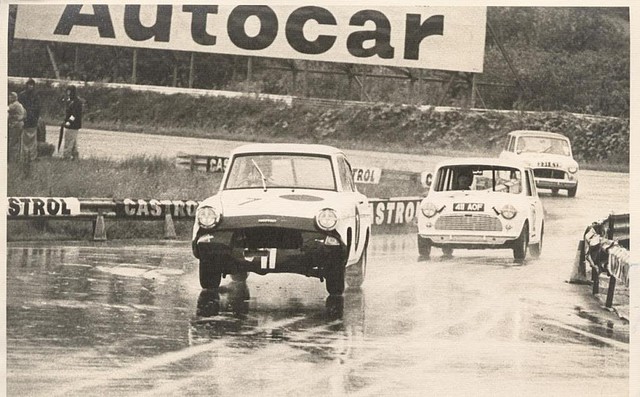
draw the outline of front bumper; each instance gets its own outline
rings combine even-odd
[[[260,274],[275,273],[294,273],[321,278],[325,276],[326,271],[336,266],[345,266],[348,254],[347,247],[334,236],[318,231],[314,232],[287,230],[287,236],[296,236],[294,241],[285,241],[271,240],[266,244],[264,239],[259,245],[237,236],[244,234],[244,229],[227,230],[201,234],[192,242],[194,255],[202,261],[208,262],[223,274],[232,274],[242,272],[252,272]],[[273,235],[273,229],[265,228],[264,233]],[[339,245],[327,245],[327,238],[333,243]],[[254,233],[260,228],[253,228]]]
[[[541,188],[545,188],[550,189],[554,188],[565,189],[573,188],[577,186],[578,182],[577,180],[565,180],[542,178],[535,178],[536,187]]]
[[[520,236],[516,235],[474,234],[419,234],[420,237],[426,239],[435,247],[443,247],[473,249],[506,248],[510,247],[513,242]]]

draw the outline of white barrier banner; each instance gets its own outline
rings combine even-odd
[[[19,4],[14,38],[24,39],[227,54],[404,67],[461,71],[481,73],[483,68],[486,28],[486,7],[398,6],[373,6],[338,4],[327,1],[318,1],[308,5],[278,4],[273,5],[233,4],[210,5],[206,4],[150,4],[140,5],[106,4]]]
[[[381,176],[382,170],[379,168],[375,168],[353,168],[352,170],[353,178],[355,183],[370,184],[379,184]]]
[[[80,215],[80,201],[76,198],[58,198],[44,197],[40,198],[36,197],[8,197],[8,201],[7,216],[11,217],[66,216]]]
[[[402,198],[380,199],[371,199],[369,200],[374,218],[373,225],[390,225],[411,224],[416,218],[416,214],[419,209],[422,198],[416,198]]]

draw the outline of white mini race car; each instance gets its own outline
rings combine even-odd
[[[420,256],[425,259],[430,257],[432,247],[440,247],[445,255],[451,255],[454,249],[476,249],[499,248],[512,249],[515,261],[524,261],[529,250],[534,258],[541,254],[544,230],[544,211],[542,203],[537,193],[532,170],[521,162],[491,158],[470,158],[445,161],[437,166],[427,197],[421,203],[421,209],[418,214],[418,247]]]
[[[367,198],[357,191],[352,175],[351,167],[344,154],[336,148],[320,145],[284,144],[249,144],[236,149],[232,153],[218,193],[199,204],[193,229],[192,247],[194,256],[199,259],[199,275],[201,287],[207,289],[219,287],[222,277],[228,274],[237,279],[246,278],[247,272],[262,274],[283,272],[300,274],[326,280],[326,289],[331,295],[344,292],[345,279],[350,286],[361,286],[365,275],[368,243],[371,231],[372,214]]]
[[[564,135],[550,132],[521,130],[509,133],[507,141],[499,157],[509,159],[517,159],[526,163],[533,168],[537,188],[551,189],[556,195],[560,189],[567,190],[568,197],[575,197],[578,186],[578,163],[573,159],[570,140]]]

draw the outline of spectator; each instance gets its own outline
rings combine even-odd
[[[71,84],[66,90],[66,96],[65,100],[66,104],[66,111],[64,123],[65,130],[64,137],[64,144],[63,159],[78,159],[78,151],[77,136],[82,124],[82,113],[83,107],[81,99],[77,96],[76,87]]]
[[[40,115],[40,102],[35,89],[35,81],[30,78],[26,84],[26,89],[19,94],[18,98],[19,102],[23,105],[26,111],[26,116],[21,137],[20,157],[22,161],[32,161],[36,159],[38,146],[37,137],[37,132]]]
[[[10,92],[8,96],[8,141],[7,146],[8,162],[15,162],[19,155],[20,147],[20,143],[26,112],[23,106],[18,100],[18,95],[14,92]]]

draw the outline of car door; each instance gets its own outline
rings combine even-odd
[[[354,181],[351,167],[345,157],[339,156],[338,161],[339,171],[342,183],[343,194],[349,197],[349,202],[354,204],[354,217],[352,241],[352,248],[351,252],[352,258],[359,258],[362,252],[366,230],[367,220],[367,215],[369,208],[367,200],[365,196],[358,192]]]
[[[529,203],[530,242],[537,242],[540,237],[540,232],[543,216],[543,212],[542,203],[537,193],[535,183],[531,169],[525,169],[525,183],[527,200]]]

